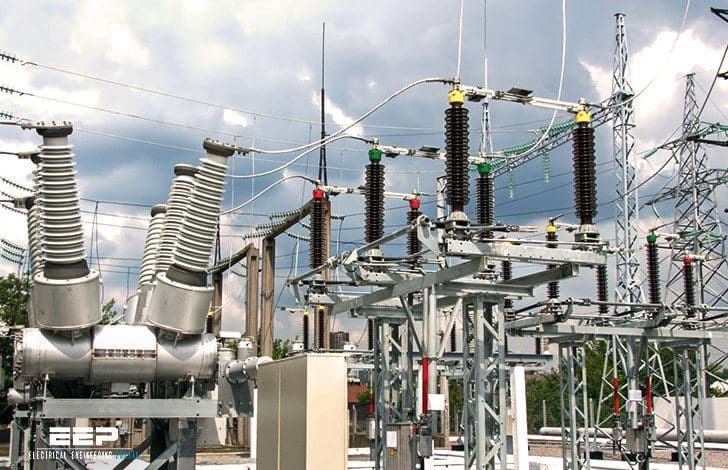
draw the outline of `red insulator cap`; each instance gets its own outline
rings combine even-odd
[[[316,200],[320,200],[324,198],[325,192],[322,190],[318,188],[317,188],[313,190],[313,199]]]
[[[691,264],[693,260],[693,258],[691,257],[684,257],[683,259],[683,263],[686,264]]]
[[[421,206],[421,202],[420,200],[415,198],[416,199],[413,199],[409,200],[409,207],[414,210],[418,210]]]

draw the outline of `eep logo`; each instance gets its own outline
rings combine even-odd
[[[101,446],[105,442],[116,442],[119,438],[118,433],[118,429],[114,427],[50,427],[49,446]]]

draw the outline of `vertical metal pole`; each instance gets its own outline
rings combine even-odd
[[[274,310],[275,270],[275,262],[276,242],[274,238],[263,238],[261,248],[262,256],[262,265],[261,314],[262,312],[260,339],[261,345],[260,349],[261,355],[272,356],[273,352],[274,330]]]
[[[246,282],[246,299],[245,334],[253,343],[253,350],[257,352],[258,332],[258,297],[259,275],[259,250],[253,246],[249,246],[246,255],[246,265],[247,271]]]
[[[176,463],[176,470],[192,470],[195,468],[196,454],[197,425],[197,420],[192,418],[184,418],[178,420],[178,445]]]
[[[216,273],[212,275],[213,294],[212,305],[212,316],[211,327],[209,333],[219,337],[221,327],[223,294],[223,273]]]

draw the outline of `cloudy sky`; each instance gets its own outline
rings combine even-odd
[[[17,2],[0,17],[0,49],[37,65],[0,62],[0,83],[26,95],[0,94],[0,110],[31,120],[72,120],[76,128],[71,140],[75,147],[91,263],[103,272],[105,300],[114,298],[120,306],[135,287],[150,206],[165,201],[176,162],[196,163],[204,137],[275,150],[291,147],[317,139],[319,110],[321,26],[326,21],[326,60],[327,118],[330,132],[347,124],[406,83],[425,77],[452,77],[456,70],[459,4],[456,0],[398,1],[257,0],[222,2],[188,0],[149,2],[135,1]],[[723,53],[728,27],[709,12],[710,2],[692,1],[682,33],[677,37],[685,9],[683,1],[582,2],[566,1],[566,60],[562,99],[598,101],[610,95],[615,11],[626,13],[631,83],[640,94],[636,101],[636,165],[641,180],[652,174],[670,155],[657,154],[645,160],[642,152],[662,143],[680,123],[685,74],[695,72],[701,103]],[[561,60],[561,1],[489,1],[485,23],[482,1],[465,0],[461,81],[475,85],[483,83],[483,36],[486,23],[490,87],[504,90],[516,85],[551,99],[557,95]],[[565,220],[573,222],[569,146],[550,153],[550,179],[544,182],[545,164],[540,158],[497,180],[497,214],[503,222],[544,226],[548,216],[566,212]],[[380,139],[383,143],[413,147],[443,145],[442,129],[447,87],[428,83],[406,92],[351,132]],[[268,222],[268,213],[294,209],[310,195],[311,186],[295,179],[282,184],[236,214],[223,218],[223,256],[245,245],[241,237],[253,225]],[[548,124],[551,112],[508,103],[492,103],[495,148],[499,149],[531,140],[534,129]],[[329,182],[349,186],[362,185],[367,146],[359,141],[342,140],[328,146]],[[387,161],[387,190],[433,192],[435,177],[444,171],[441,163],[414,162],[403,157]],[[225,208],[234,207],[285,175],[316,174],[317,153],[282,171],[262,178],[228,180]],[[362,200],[354,195],[334,198],[333,212],[348,216],[334,224],[336,244],[344,251],[363,240]],[[277,282],[308,267],[308,246],[285,236],[278,242]],[[614,197],[610,130],[605,126],[597,131],[600,201]],[[239,328],[244,296],[242,277],[231,273],[225,282],[225,327]],[[243,156],[231,160],[230,174],[265,172],[296,154]],[[0,126],[0,151],[28,150],[41,142],[36,134],[11,126]],[[20,245],[27,245],[24,215],[1,208],[0,237]],[[726,122],[727,81],[719,80],[702,116],[706,122]],[[23,185],[30,184],[30,163],[3,155],[2,178]],[[299,334],[298,317],[281,311],[276,318],[277,335],[289,338]],[[671,182],[675,166],[669,165],[640,192],[643,199]],[[402,201],[387,201],[387,229],[403,225],[406,211]],[[600,228],[606,239],[613,236],[612,206],[599,207]],[[471,104],[471,150],[478,150],[480,106]],[[74,72],[175,95],[167,96],[81,77]],[[348,328],[356,340],[362,333],[361,321],[341,319],[336,328]],[[590,272],[582,280],[565,283],[566,295],[593,283]],[[713,167],[725,167],[725,151],[710,149]],[[643,231],[660,221],[645,209],[641,223]],[[15,197],[26,194],[2,180],[0,190]],[[278,307],[294,307],[293,298],[283,292]],[[671,218],[670,204],[658,208],[663,221]],[[0,268],[4,275],[18,267],[3,261]],[[435,215],[430,196],[423,209]],[[306,234],[306,228],[295,227],[293,234]]]

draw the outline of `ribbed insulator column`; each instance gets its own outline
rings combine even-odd
[[[597,295],[597,301],[607,302],[609,300],[608,289],[608,273],[606,265],[599,265],[596,269]],[[609,309],[607,305],[599,305],[598,308],[599,313],[604,315],[608,313]]]
[[[384,173],[384,166],[380,164],[382,153],[379,149],[370,149],[369,154],[370,164],[367,165],[365,171],[366,186],[365,193],[365,242],[370,243],[380,238],[384,235],[384,184],[385,180]]]
[[[590,125],[590,115],[586,112],[579,112],[576,116],[577,127],[572,131],[573,151],[574,185],[574,193],[575,211],[580,220],[581,225],[592,225],[597,212],[596,183],[596,162],[594,140],[594,130]]]
[[[88,274],[89,270],[85,260],[84,240],[79,197],[74,158],[73,146],[68,143],[68,137],[73,131],[72,125],[64,123],[58,126],[54,124],[47,126],[38,126],[37,131],[43,138],[43,144],[40,148],[41,165],[38,170],[40,178],[39,198],[35,202],[40,208],[40,217],[42,229],[42,241],[44,257],[46,264],[44,274],[49,278],[59,278],[54,267],[63,267],[60,278],[79,278]]]
[[[327,245],[328,241],[326,231],[325,194],[323,190],[316,188],[312,194],[312,205],[310,219],[310,252],[309,259],[311,268],[315,269],[323,265],[326,260],[327,252]]]
[[[503,260],[501,264],[501,271],[502,279],[504,283],[512,279],[512,262],[507,260]],[[512,320],[515,316],[513,312],[513,300],[505,297],[504,302],[504,312],[506,320]]]
[[[139,289],[143,285],[152,283],[156,270],[156,264],[162,237],[162,232],[165,225],[166,211],[166,205],[155,205],[151,211],[151,218],[148,229],[142,258],[138,283]]]
[[[407,255],[412,256],[418,253],[422,250],[421,243],[417,235],[417,230],[413,230],[408,233],[407,242]],[[419,199],[413,199],[409,201],[410,210],[407,215],[407,222],[411,223],[419,218],[422,214],[420,210],[421,202]]]
[[[177,164],[174,168],[174,178],[168,198],[164,226],[162,231],[158,253],[155,268],[155,273],[166,272],[171,265],[175,242],[178,236],[184,220],[185,208],[188,202],[194,187],[195,180],[195,176],[198,172],[198,168],[192,165],[186,164]]]
[[[557,227],[551,223],[546,227],[546,241],[554,243],[547,243],[545,247],[553,249],[558,248],[557,242],[558,238]],[[552,281],[547,284],[547,297],[550,299],[558,299],[560,295],[560,285],[558,281]],[[557,265],[550,264],[546,266],[549,269],[553,269],[557,267]]]
[[[691,317],[695,316],[694,306],[696,306],[693,264],[693,258],[689,257],[683,257],[683,269],[682,271],[684,283],[684,301],[686,308],[686,316]]]
[[[654,233],[650,233],[647,237],[647,265],[649,289],[649,302],[655,304],[661,303],[660,275],[659,266],[659,257],[657,243],[657,237]]]
[[[491,172],[491,165],[485,162],[478,165],[479,178],[476,182],[476,218],[479,225],[493,226],[495,222],[495,200],[494,181]],[[490,239],[494,236],[492,230],[488,230],[483,233],[485,238]]]
[[[367,319],[367,330],[368,346],[368,350],[373,350],[374,348],[374,344],[375,326],[374,321],[372,318],[368,318],[370,319]]]
[[[185,207],[185,217],[174,247],[172,266],[168,272],[168,278],[175,280],[176,276],[172,274],[172,270],[176,268],[205,277],[216,238],[220,208],[222,204],[227,168],[227,160],[236,150],[232,147],[208,139],[202,144],[208,154],[200,160],[202,164],[196,177],[194,186],[188,203]]]
[[[302,338],[303,344],[303,348],[305,351],[309,350],[309,343],[310,327],[309,325],[310,319],[308,311],[304,310],[303,315],[302,321],[303,333]]]
[[[468,110],[463,106],[464,96],[454,89],[449,96],[450,106],[445,112],[446,173],[447,181],[446,196],[451,212],[462,212],[469,201],[469,175],[468,171],[469,161],[469,131]]]
[[[24,202],[27,210],[27,225],[29,244],[29,254],[31,278],[31,285],[35,276],[43,272],[43,265],[44,267],[42,248],[40,214],[34,197],[27,197]]]

